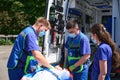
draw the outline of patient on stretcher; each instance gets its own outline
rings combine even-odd
[[[69,71],[65,69],[61,70],[53,69],[43,68],[41,68],[32,73],[24,75],[21,80],[72,80],[70,76],[70,75]]]

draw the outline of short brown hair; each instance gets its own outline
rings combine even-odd
[[[36,20],[35,25],[38,25],[39,23],[43,23],[45,27],[48,27],[46,28],[51,29],[51,26],[48,20],[43,17],[40,17]]]
[[[68,29],[75,28],[75,27],[77,24],[78,23],[74,20],[70,20],[67,22],[66,29]]]

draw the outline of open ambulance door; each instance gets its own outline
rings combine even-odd
[[[45,36],[44,39],[43,50],[42,48],[43,53],[48,61],[51,63],[55,63],[60,64],[63,57],[64,51],[64,46],[63,48],[64,42],[65,35],[64,37],[65,31],[65,22],[66,24],[65,15],[66,15],[65,11],[66,13],[65,9],[66,5],[64,7],[64,3],[65,3],[65,5],[67,0],[45,0],[47,1],[46,4],[47,5],[46,10],[46,15],[47,21],[48,19],[50,23],[52,28],[51,30],[47,31]]]

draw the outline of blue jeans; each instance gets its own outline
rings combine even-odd
[[[23,68],[15,68],[13,69],[8,69],[8,72],[9,80],[19,80],[23,77],[24,73],[24,72]]]
[[[88,80],[88,66],[84,68],[82,72],[78,73],[73,73],[73,80]]]

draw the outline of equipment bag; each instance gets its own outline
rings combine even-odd
[[[34,56],[27,56],[26,63],[24,69],[24,73],[26,74],[34,72],[39,68],[41,67],[39,66],[37,60],[35,60]]]

